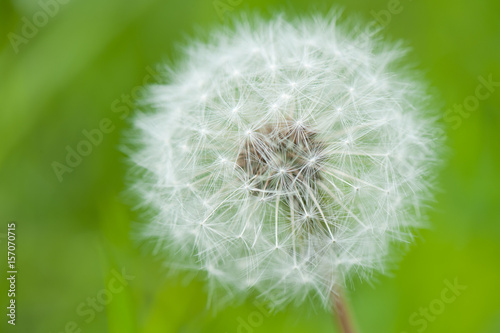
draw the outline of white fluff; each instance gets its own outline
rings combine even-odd
[[[436,153],[436,127],[428,109],[429,105],[425,86],[415,78],[415,74],[398,65],[404,52],[400,46],[387,43],[373,36],[355,35],[356,27],[340,24],[336,15],[288,21],[280,17],[269,21],[258,18],[240,20],[234,28],[224,28],[212,33],[209,42],[189,45],[177,69],[169,69],[168,84],[151,87],[153,112],[138,115],[135,120],[136,132],[132,160],[142,172],[134,184],[150,214],[150,222],[143,230],[143,236],[156,242],[156,250],[169,255],[169,267],[205,271],[211,291],[222,288],[228,298],[254,292],[268,300],[271,306],[280,307],[292,301],[300,302],[310,295],[319,296],[326,306],[332,290],[356,276],[366,278],[383,269],[391,243],[410,240],[412,227],[422,222],[421,207],[428,197]]]

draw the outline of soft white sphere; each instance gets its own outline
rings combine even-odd
[[[291,21],[280,18],[267,21],[258,18],[244,20],[235,27],[215,31],[208,42],[187,46],[182,62],[170,71],[167,84],[152,87],[150,103],[156,111],[138,115],[135,120],[137,132],[132,160],[143,173],[134,184],[150,211],[150,221],[143,234],[157,243],[157,251],[170,254],[169,266],[205,271],[211,288],[224,288],[224,295],[231,297],[255,291],[278,307],[314,294],[326,304],[332,290],[354,276],[369,277],[372,273],[383,269],[391,242],[409,240],[411,229],[423,219],[421,213],[422,203],[428,198],[432,167],[436,158],[436,126],[429,114],[429,105],[425,87],[412,73],[398,64],[405,50],[369,35],[353,33],[353,25],[343,26],[334,14],[326,18],[317,16]]]

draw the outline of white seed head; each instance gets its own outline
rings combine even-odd
[[[188,47],[177,70],[170,70],[167,84],[152,87],[150,104],[156,111],[136,116],[133,159],[141,174],[134,183],[150,213],[150,222],[144,229],[143,235],[155,241],[159,252],[170,253],[169,266],[205,271],[211,290],[222,288],[228,297],[256,292],[273,306],[279,307],[315,294],[327,305],[331,290],[356,276],[364,278],[384,269],[391,243],[410,240],[412,228],[422,221],[422,205],[428,197],[437,147],[435,120],[430,115],[426,87],[399,63],[404,51],[400,46],[386,43],[374,36],[356,36],[353,27],[340,24],[335,14],[327,18],[316,16],[294,21],[277,18],[270,21],[254,18],[213,33],[209,42],[197,43]]]

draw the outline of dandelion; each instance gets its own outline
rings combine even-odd
[[[302,303],[307,297],[316,297],[326,306],[331,305],[331,295],[354,278],[366,279],[385,268],[391,244],[411,241],[413,228],[423,222],[422,209],[429,195],[437,148],[435,119],[430,115],[427,88],[400,61],[405,52],[399,44],[390,44],[373,35],[360,35],[356,26],[339,23],[338,14],[326,17],[316,16],[290,21],[280,17],[267,21],[259,18],[243,19],[233,27],[215,31],[208,42],[194,43],[186,48],[183,60],[176,69],[169,70],[168,83],[152,87],[148,103],[155,111],[138,115],[135,120],[136,133],[131,158],[140,174],[133,186],[150,212],[150,222],[143,230],[143,236],[154,241],[157,252],[170,254],[169,267],[204,271],[211,292],[220,289],[228,299],[253,292],[265,299],[272,308],[281,308],[291,302]]]

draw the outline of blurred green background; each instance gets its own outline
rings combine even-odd
[[[237,332],[335,332],[329,313],[320,309],[310,310],[305,306],[270,315],[251,302],[229,308],[215,315],[206,308],[207,296],[202,281],[187,282],[184,276],[170,278],[157,260],[134,245],[131,239],[131,222],[138,218],[121,199],[126,169],[123,155],[118,149],[123,129],[128,127],[127,119],[117,109],[133,112],[126,96],[135,94],[156,64],[177,59],[176,44],[197,31],[210,29],[227,21],[227,17],[246,10],[258,9],[265,15],[285,9],[299,14],[311,9],[328,10],[332,2],[296,0],[285,1],[209,0],[162,1],[86,0],[40,0],[1,0],[0,5],[0,182],[1,309],[0,332],[111,332],[115,333],[204,332],[226,333]],[[365,333],[419,332],[498,333],[500,328],[500,86],[478,88],[489,96],[480,100],[473,97],[480,82],[478,76],[500,82],[500,3],[496,0],[401,0],[399,5],[392,0],[345,1],[336,2],[345,8],[345,15],[359,15],[369,23],[377,16],[386,36],[405,39],[413,48],[411,59],[417,61],[443,102],[441,111],[450,149],[448,162],[439,176],[441,190],[430,216],[433,227],[422,232],[397,269],[389,276],[381,276],[373,283],[356,283],[350,293],[351,305],[361,331]],[[6,324],[6,229],[9,221],[17,221],[17,324],[14,328]],[[85,139],[83,131],[96,129],[106,117],[113,126],[98,145],[58,179],[53,162],[65,163],[68,146],[74,149]],[[443,293],[455,279],[466,288],[450,303],[443,302]],[[94,310],[87,304],[95,297],[109,301],[105,308],[98,302]],[[117,284],[116,272],[123,272],[130,279]],[[452,107],[464,103],[470,111],[454,112]],[[432,306],[427,319],[419,310]]]

